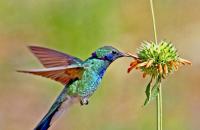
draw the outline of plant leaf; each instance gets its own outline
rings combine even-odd
[[[146,95],[146,99],[144,103],[144,106],[146,106],[149,102],[151,98],[151,87],[152,79],[148,84],[146,88],[146,92],[145,90]]]
[[[159,85],[161,81],[161,80],[160,76],[158,76],[154,85],[153,86],[151,90],[151,84],[152,80],[150,81],[146,88],[146,91],[145,92],[147,97],[145,101],[144,106],[146,106],[149,102],[153,100],[158,96],[159,92]]]
[[[158,96],[159,92],[159,82],[156,81],[156,82],[153,87],[151,91],[152,91],[151,98],[150,100],[152,100],[156,98]]]

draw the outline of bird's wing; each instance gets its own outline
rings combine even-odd
[[[42,47],[34,46],[29,46],[29,48],[31,51],[39,60],[43,65],[44,67],[48,68],[62,66],[66,66],[74,64],[81,64],[82,62],[82,60],[80,59],[69,55],[61,52],[59,52],[55,50]]]
[[[84,68],[80,66],[76,66],[72,65],[74,66],[70,65],[72,66],[62,67],[58,67],[48,68],[40,69],[24,70],[18,70],[18,72],[29,73],[36,75],[42,76],[59,82],[65,85],[69,83],[70,81],[71,80],[76,79],[80,79],[83,73],[84,69]]]

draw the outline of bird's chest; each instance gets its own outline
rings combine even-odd
[[[90,60],[90,58],[88,61],[87,59],[83,65],[85,69],[81,78],[82,79],[80,79],[76,81],[71,85],[70,84],[69,90],[69,94],[74,95],[78,95],[82,97],[88,97],[92,95],[92,94],[98,87],[107,68],[109,65],[110,64],[106,62],[101,60],[94,59]]]
[[[78,88],[78,92],[81,97],[90,96],[98,87],[102,79],[102,77],[105,71],[105,69],[102,70],[98,73],[94,71],[88,70],[85,71],[83,75],[81,80],[80,80]]]

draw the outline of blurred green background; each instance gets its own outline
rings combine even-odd
[[[124,51],[135,52],[141,41],[146,40],[153,40],[152,22],[149,3],[149,0],[19,0],[1,0],[0,3],[0,130],[32,130],[49,108],[52,102],[62,89],[61,85],[53,81],[40,77],[16,73],[15,69],[24,69],[42,67],[25,46],[29,45],[38,45],[56,49],[84,59],[85,59],[97,48],[104,45],[112,45]],[[199,120],[200,118],[200,90],[199,86],[200,82],[200,43],[200,1],[196,0],[155,0],[156,19],[158,24],[158,33],[159,39],[170,39],[178,49],[181,56],[192,61],[193,63],[192,67],[184,67],[164,81],[163,85],[164,129],[173,130],[196,130],[200,128]],[[124,58],[116,61],[108,70],[102,82],[101,87],[91,98],[89,105],[83,107],[78,104],[74,105],[70,111],[62,116],[51,129],[68,130],[156,130],[155,102],[153,102],[145,108],[142,107],[145,97],[144,93],[148,78],[143,79],[140,72],[135,71],[129,75],[125,72],[131,59]]]

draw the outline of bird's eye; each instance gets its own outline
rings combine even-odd
[[[116,54],[117,52],[116,51],[112,51],[112,54]]]

